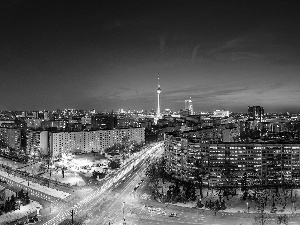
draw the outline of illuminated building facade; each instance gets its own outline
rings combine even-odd
[[[98,114],[100,115],[92,115],[91,117],[91,121],[92,129],[96,130],[101,129],[113,129],[117,127],[117,119],[116,115],[106,114],[102,115]]]
[[[26,153],[29,155],[33,155],[46,154],[48,153],[48,131],[43,131],[29,130],[27,131],[26,132]]]
[[[189,111],[189,115],[194,115],[193,104],[192,100],[191,99],[191,98],[187,100],[185,100],[185,110],[188,110]]]
[[[76,132],[51,132],[49,135],[49,147],[52,157],[59,157],[63,154],[73,153],[78,152],[84,152],[86,153],[94,151],[95,152],[101,152],[107,148],[117,143],[121,143],[123,138],[126,137],[131,141],[135,140],[138,144],[145,141],[145,128],[132,128],[130,129],[122,129],[104,130]]]
[[[230,115],[229,111],[221,110],[216,110],[213,112],[213,116],[211,117],[221,117],[221,118],[225,117],[229,117],[229,113]]]
[[[166,161],[167,172],[179,179],[187,181],[194,181],[193,175],[196,169],[194,164],[197,159],[201,159],[203,164],[203,168],[209,176],[206,180],[207,183],[213,185],[222,184],[224,180],[224,171],[229,165],[232,175],[232,182],[238,183],[246,171],[249,179],[249,184],[257,184],[262,182],[264,184],[273,184],[278,181],[294,181],[299,183],[300,167],[300,143],[286,143],[282,144],[276,143],[210,143],[206,141],[202,141],[198,138],[189,139],[166,134],[165,139],[165,148],[164,157]]]

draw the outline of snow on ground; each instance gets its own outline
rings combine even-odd
[[[34,175],[38,174],[42,172],[40,169],[40,168],[42,164],[41,162],[35,162],[37,163],[32,163],[32,164],[20,169],[20,171],[25,171],[29,173]]]
[[[3,157],[0,157],[0,164],[1,164],[12,167],[13,169],[17,169],[16,168],[25,166],[25,164],[17,162],[14,161]]]
[[[46,187],[36,183],[34,183],[30,181],[29,183],[29,187],[34,190],[36,190],[46,194],[54,197],[64,199],[71,195],[70,194],[56,189]],[[22,178],[16,176],[10,175],[6,172],[4,172],[0,170],[0,175],[17,183],[26,185],[27,187],[27,183],[28,181]]]
[[[187,202],[186,204],[182,203],[177,203],[171,205],[176,205],[177,206],[191,208],[196,207],[196,202]]]
[[[28,215],[28,214],[32,213],[37,210],[37,206],[38,207],[41,209],[43,208],[41,204],[35,201],[31,201],[28,205],[24,206],[21,205],[20,208],[20,210],[16,210],[12,212],[6,213],[0,216],[0,224],[4,223],[5,222],[9,222],[17,220],[23,217]]]
[[[61,168],[56,171],[52,168],[51,176],[51,180],[57,181],[63,183],[70,184],[71,186],[75,185],[80,186],[84,186],[85,184],[84,180],[75,172],[79,172],[71,169],[70,171],[65,171],[64,175],[64,179],[62,176]],[[15,169],[22,167],[19,171],[25,171],[31,174],[35,175],[44,172],[40,170],[42,164],[41,162],[37,162],[27,166],[24,164],[16,162],[13,161],[5,158],[0,157],[0,163],[11,167]],[[50,174],[47,172],[41,175],[41,176],[46,178],[50,178]]]
[[[219,212],[232,213],[236,213],[240,212],[241,213],[248,212],[247,203],[248,202],[249,209],[249,213],[257,213],[254,200],[241,200],[242,195],[241,191],[237,191],[238,195],[234,197],[230,196],[228,201],[225,196],[226,210],[222,210]],[[283,211],[281,206],[276,206],[278,210],[275,214],[285,214],[300,213],[300,202],[298,199],[294,205],[294,209],[291,202],[288,202],[286,207]],[[217,190],[209,190],[205,187],[203,190],[203,197],[202,202],[204,205],[206,201],[215,201],[219,199],[218,192]],[[159,192],[166,194],[169,188],[173,183],[166,181],[164,183],[160,180],[158,187]],[[174,203],[176,204],[169,203],[165,204],[170,204],[182,207],[190,207],[188,208],[196,207],[196,202],[187,202],[186,204],[182,203]],[[270,213],[271,209],[271,204],[269,199],[268,205],[265,211],[266,213]],[[296,195],[300,196],[300,189],[293,189],[293,195],[298,194]],[[196,195],[200,197],[200,193],[199,189],[196,189]],[[270,198],[273,195],[269,194]],[[182,186],[180,189],[182,190]]]
[[[53,171],[51,174],[51,178],[49,173],[44,173],[46,174],[41,175],[42,177],[57,181],[63,183],[68,183],[72,186],[75,185],[79,186],[83,186],[85,185],[85,181],[77,174],[77,172],[68,171],[64,172],[64,178],[63,178],[61,170],[57,170],[59,171]]]

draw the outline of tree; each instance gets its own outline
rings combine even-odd
[[[204,205],[199,198],[197,202],[197,207],[200,208],[202,208]]]
[[[270,217],[264,212],[267,204],[267,194],[264,189],[264,191],[258,192],[255,201],[256,205],[257,213],[259,213],[258,215],[254,217],[255,223],[255,225],[266,225],[270,224]]]
[[[166,161],[163,156],[158,162],[158,176],[162,178],[163,183],[164,183],[164,179],[166,175]]]
[[[97,179],[98,174],[97,173],[95,170],[92,172],[92,178]]]
[[[24,204],[26,205],[30,203],[30,200],[28,192],[26,192],[24,198]]]
[[[9,201],[10,205],[10,210],[15,210],[16,200],[15,196],[13,194],[10,199],[10,203]]]
[[[9,201],[8,198],[5,202],[4,207],[4,212],[6,212],[6,213],[10,211],[9,205]]]
[[[279,215],[277,218],[276,224],[277,223],[278,225],[282,224],[287,225],[289,224],[289,217],[286,216],[288,215]]]
[[[108,166],[112,168],[113,169],[120,168],[120,162],[117,160],[113,161],[113,160],[109,162]]]
[[[198,185],[198,187],[200,192],[201,200],[203,197],[203,177],[207,174],[205,170],[204,159],[202,154],[201,157],[196,159],[195,159],[194,163],[194,167],[196,168],[193,173],[193,175],[195,178],[195,180]]]
[[[245,171],[241,180],[241,190],[243,193],[243,200],[246,200],[248,193],[247,177],[247,173]]]
[[[151,163],[147,168],[145,174],[149,179],[149,181],[153,186],[154,190],[157,191],[159,182],[159,173],[158,164],[156,160],[155,162]]]

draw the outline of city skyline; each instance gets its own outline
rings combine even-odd
[[[167,108],[176,111],[184,108],[184,101],[191,97],[195,112],[222,109],[245,112],[249,106],[263,106],[267,112],[300,111],[299,86],[300,59],[299,20],[296,8],[292,2],[274,1],[249,1],[245,2],[233,1],[172,1],[172,3],[155,1],[140,2],[102,1],[43,1],[39,2],[18,0],[1,3],[0,12],[0,27],[2,31],[0,38],[0,110],[54,110],[58,108],[92,109],[109,111],[119,109],[152,110],[157,108],[157,77],[160,77],[160,84],[163,91],[160,97],[160,107],[162,111]]]

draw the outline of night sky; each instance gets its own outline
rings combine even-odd
[[[232,111],[246,111],[249,104],[264,106],[266,112],[281,111],[300,111],[300,18],[298,8],[293,4],[298,1],[225,1],[153,1],[149,0],[127,1],[51,0],[9,0],[0,2],[0,110],[49,110],[69,108],[105,110],[129,109],[144,110],[156,109],[156,100],[157,77],[159,77],[162,90],[161,97],[161,109],[169,108],[176,111],[184,107],[184,100],[192,97],[195,111],[211,111],[217,109],[224,109]]]

